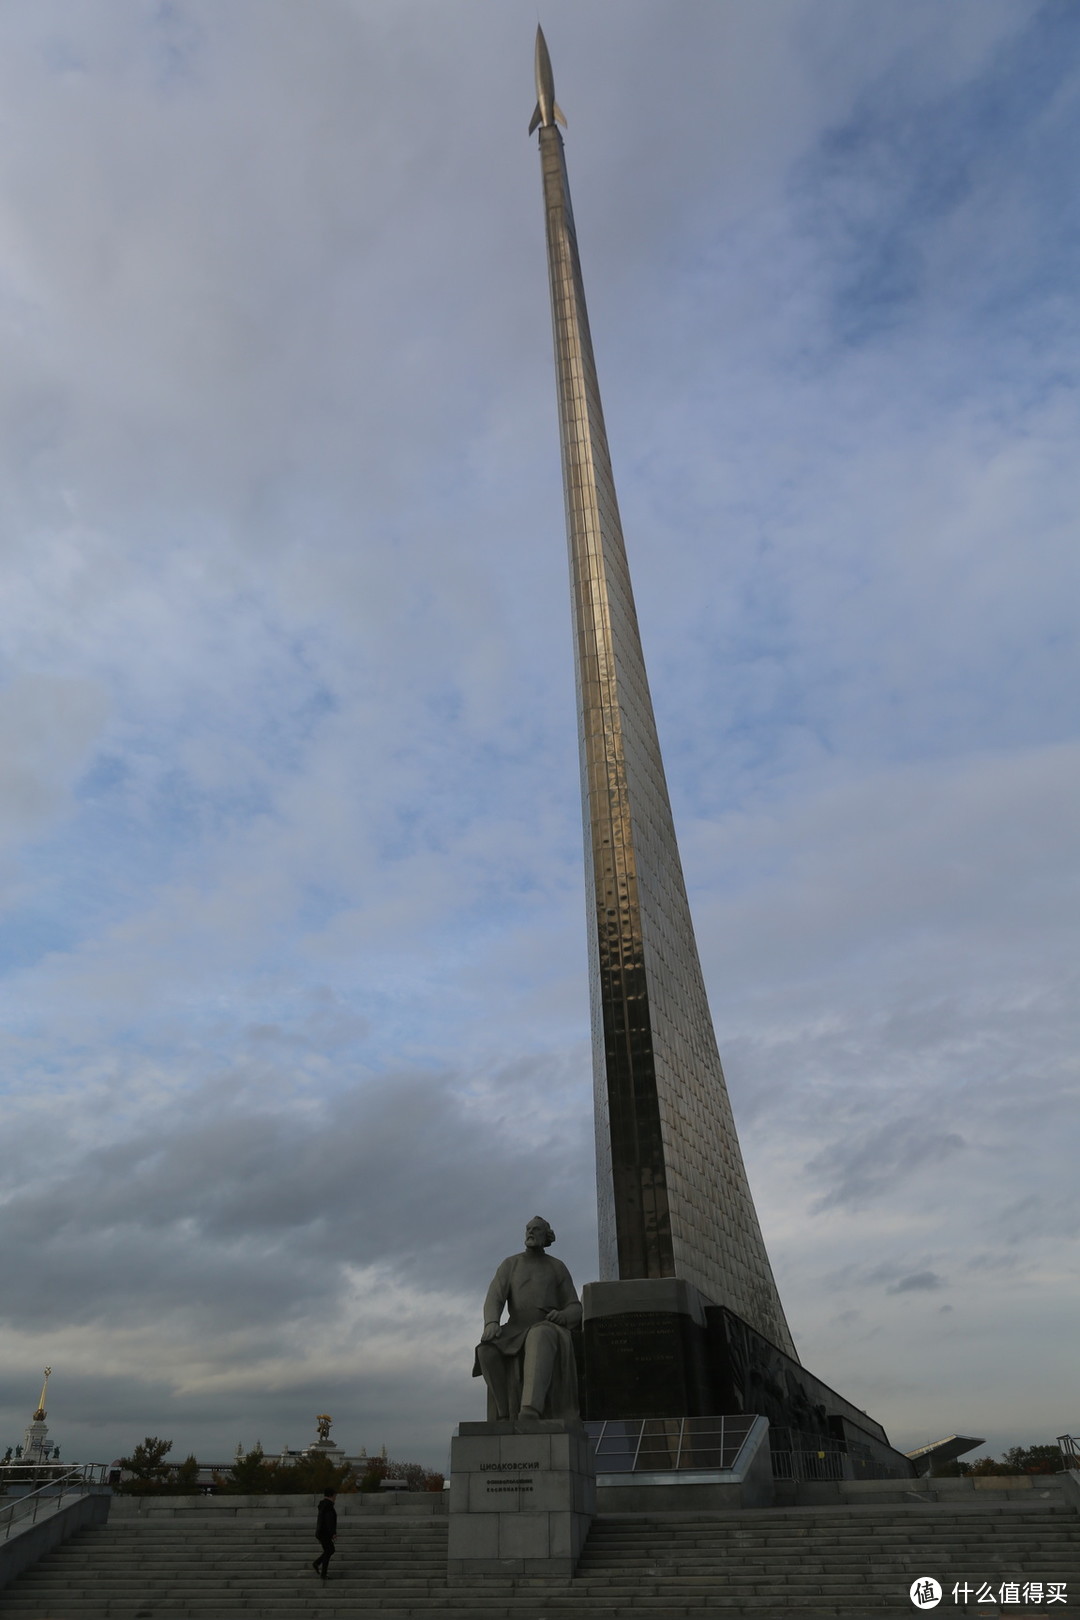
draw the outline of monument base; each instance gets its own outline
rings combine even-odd
[[[527,1423],[462,1423],[452,1441],[448,1539],[448,1578],[451,1583],[481,1576],[532,1577],[570,1581],[595,1512],[595,1470],[591,1446],[580,1421],[542,1420]]]
[[[813,1449],[818,1440],[824,1450],[839,1453],[846,1478],[913,1477],[912,1461],[892,1448],[881,1425],[842,1397],[725,1307],[713,1305],[681,1278],[594,1282],[583,1287],[583,1414],[588,1420],[695,1417],[756,1413],[768,1418],[776,1451]]]
[[[704,1301],[691,1285],[679,1278],[589,1283],[582,1289],[583,1317],[584,1386],[582,1408],[586,1419],[601,1419],[711,1415],[725,1410],[714,1404]]]

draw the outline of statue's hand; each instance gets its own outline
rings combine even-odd
[[[568,1323],[565,1313],[559,1310],[551,1310],[547,1312],[546,1320],[561,1327],[567,1327]]]
[[[488,1343],[495,1339],[498,1335],[500,1331],[500,1324],[492,1322],[484,1325],[480,1343]]]

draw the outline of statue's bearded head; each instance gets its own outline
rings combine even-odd
[[[555,1232],[545,1218],[537,1216],[528,1221],[525,1233],[525,1244],[528,1249],[544,1249],[555,1242]]]

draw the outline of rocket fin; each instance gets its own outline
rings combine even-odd
[[[538,100],[527,134],[531,135],[541,123],[542,119],[542,115],[540,105]]]

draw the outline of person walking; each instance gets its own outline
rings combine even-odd
[[[335,1505],[336,1491],[332,1489],[326,1489],[318,1505],[317,1520],[315,1535],[322,1548],[322,1554],[313,1561],[312,1567],[324,1580],[328,1578],[329,1563],[335,1551],[335,1540],[337,1528],[337,1517]]]

